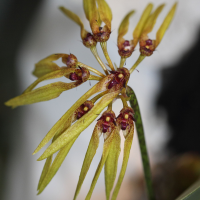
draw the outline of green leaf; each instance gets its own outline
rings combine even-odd
[[[68,17],[73,21],[79,25],[81,29],[81,37],[83,40],[86,36],[88,32],[84,29],[84,26],[80,18],[74,13],[66,8],[62,6],[58,8]]]
[[[56,63],[52,62],[53,61],[57,60],[62,57],[68,57],[68,54],[53,54],[41,60],[37,63],[35,65],[35,70],[34,68],[33,75],[34,75],[39,78],[40,77],[51,72],[61,69],[60,68]]]
[[[41,87],[36,89],[29,92],[24,93],[21,95],[11,99],[5,103],[6,106],[10,106],[13,108],[24,105],[31,104],[43,101],[47,101],[58,97],[62,92],[72,88],[75,87],[80,84],[81,82],[79,84],[76,82],[72,83],[56,82]]]
[[[120,91],[114,91],[114,92],[104,95],[98,103],[87,113],[77,121],[63,133],[62,134],[62,135],[58,137],[58,139],[49,146],[38,160],[42,160],[48,157],[53,154],[64,146],[68,143],[74,138],[78,136],[84,130],[93,122],[107,105],[115,98],[116,98]]]
[[[74,197],[74,200],[76,199],[81,188],[83,182],[88,171],[94,156],[98,147],[99,143],[99,139],[101,132],[99,126],[101,122],[97,122],[97,123],[95,127],[91,138],[90,141],[86,154],[84,160],[78,182]]]
[[[126,171],[127,165],[129,158],[130,151],[132,144],[133,137],[134,131],[134,125],[133,125],[130,130],[130,131],[127,135],[125,139],[124,146],[124,152],[122,165],[119,177],[117,183],[113,192],[113,194],[111,200],[115,200],[116,199],[124,177]]]
[[[156,47],[158,46],[162,39],[172,20],[174,16],[176,10],[177,4],[178,3],[175,3],[166,17],[162,24],[157,32],[156,37]]]
[[[33,153],[34,154],[36,153],[52,139],[55,134],[59,133],[64,131],[64,128],[63,128],[68,120],[73,114],[77,108],[78,108],[88,99],[93,95],[96,93],[106,90],[109,83],[112,80],[113,76],[114,75],[109,75],[104,78],[99,82],[95,85],[78,100],[58,121],[51,129],[44,138],[38,146]]]
[[[148,4],[144,11],[143,12],[143,13],[133,33],[134,45],[135,47],[137,44],[139,39],[145,24],[148,19],[153,7],[153,4],[149,3],[151,4]]]
[[[91,196],[97,181],[103,167],[105,163],[108,156],[108,154],[110,150],[113,138],[114,136],[115,138],[116,130],[118,128],[115,128],[111,133],[109,137],[106,139],[104,143],[102,156],[99,164],[95,173],[95,175],[93,179],[92,183],[90,187],[90,189],[85,199],[86,200],[90,200]]]
[[[111,142],[111,145],[108,156],[105,163],[105,169],[104,167],[105,173],[105,177],[106,195],[106,199],[109,200],[110,198],[110,193],[113,187],[116,176],[117,171],[118,161],[119,155],[121,150],[120,145],[121,139],[119,134],[119,130],[116,130],[115,135],[114,134],[113,138]]]

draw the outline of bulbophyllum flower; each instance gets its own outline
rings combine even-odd
[[[153,5],[148,3],[133,33],[133,38],[128,41],[123,38],[128,30],[130,16],[135,12],[133,10],[128,13],[122,21],[118,31],[118,51],[121,57],[121,61],[119,65],[114,67],[108,53],[106,40],[110,39],[112,14],[110,8],[105,0],[83,0],[83,4],[86,17],[90,24],[91,32],[86,31],[82,22],[76,14],[64,7],[60,7],[61,11],[80,26],[81,30],[81,36],[83,44],[90,49],[104,71],[103,73],[79,61],[75,55],[60,53],[51,55],[36,63],[33,73],[37,78],[22,94],[7,101],[5,104],[13,108],[24,105],[50,100],[56,98],[63,92],[83,84],[89,80],[99,81],[81,97],[70,108],[56,123],[42,140],[33,153],[34,155],[52,139],[52,142],[43,153],[38,160],[46,160],[38,185],[38,195],[42,192],[49,183],[56,173],[76,140],[79,136],[100,114],[107,106],[107,108],[98,120],[93,132],[84,160],[74,198],[76,199],[99,144],[99,137],[103,134],[104,140],[103,153],[95,174],[89,191],[85,199],[89,200],[91,196],[99,176],[104,165],[105,173],[106,199],[116,200],[126,169],[133,139],[134,129],[134,110],[128,105],[129,97],[126,96],[127,90],[127,85],[131,74],[136,67],[145,57],[150,55],[160,42],[172,19],[176,8],[176,3],[172,8],[157,33],[155,42],[148,38],[147,34],[152,30],[158,16],[164,5],[159,6],[152,14],[151,12]],[[139,41],[140,43],[140,49],[141,55],[134,65],[129,69],[123,67],[125,60],[132,55],[134,49]],[[125,139],[123,160],[118,180],[114,187],[117,169],[119,155],[121,150],[120,145],[121,141],[120,134],[121,129]],[[122,99],[123,107],[117,118],[112,110],[112,105],[116,99]],[[69,82],[54,82],[38,88],[36,88],[39,83],[46,80],[59,78],[64,76]],[[110,70],[103,63],[97,52],[96,46],[99,41]],[[61,59],[65,66],[58,66],[54,61]],[[58,152],[56,156],[53,161],[53,154]],[[111,196],[111,190],[114,188],[113,194]],[[104,26],[100,26],[103,21]]]

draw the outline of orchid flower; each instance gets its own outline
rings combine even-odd
[[[88,193],[85,199],[90,199],[99,176],[104,165],[105,175],[106,199],[116,200],[126,170],[133,139],[135,118],[134,117],[134,110],[128,104],[129,98],[126,94],[129,89],[127,85],[131,74],[136,67],[146,56],[150,56],[161,41],[174,15],[176,8],[176,3],[172,8],[159,29],[156,36],[156,40],[152,40],[148,38],[147,34],[152,31],[157,18],[165,5],[160,6],[152,13],[153,4],[148,4],[143,13],[136,27],[133,32],[133,38],[125,41],[124,37],[128,30],[129,24],[129,18],[136,12],[132,9],[124,18],[119,26],[117,43],[118,47],[118,51],[121,58],[119,66],[114,67],[107,51],[107,41],[110,37],[111,29],[112,12],[109,6],[105,0],[83,0],[83,6],[86,17],[90,24],[91,32],[85,30],[83,23],[77,15],[65,7],[60,7],[60,10],[68,17],[80,26],[81,37],[83,45],[90,49],[104,71],[103,73],[85,64],[80,62],[76,56],[72,54],[62,54],[64,53],[53,54],[36,63],[33,73],[37,78],[22,94],[7,101],[5,104],[13,108],[24,105],[50,100],[58,97],[62,92],[79,86],[90,80],[99,81],[81,97],[71,107],[58,121],[50,130],[40,143],[33,153],[34,155],[52,139],[52,142],[43,153],[38,160],[46,160],[38,185],[38,195],[44,190],[56,173],[76,140],[83,131],[99,116],[96,125],[92,134],[82,167],[74,197],[76,199],[83,183],[99,144],[99,139],[103,134],[104,143],[102,156],[93,179]],[[138,42],[139,42],[141,55],[138,61],[129,69],[124,67],[125,60],[131,56]],[[116,185],[114,187],[118,164],[118,160],[121,149],[121,138],[120,134],[121,130],[125,139],[122,166]],[[59,78],[64,77],[72,81],[70,83],[62,82],[54,82],[38,88],[36,88],[39,83],[46,80]],[[117,117],[111,107],[115,99],[122,99],[123,107]],[[96,46],[99,41],[103,52],[108,63],[109,70],[102,61],[97,52]],[[54,61],[62,59],[64,66],[58,66]],[[57,154],[53,161],[53,153]],[[107,111],[103,111],[107,106]],[[92,72],[97,75],[90,74]],[[104,23],[103,27],[100,25]]]

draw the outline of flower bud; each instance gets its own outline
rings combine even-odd
[[[127,58],[131,56],[133,51],[134,51],[134,47],[133,40],[129,41],[128,40],[124,40],[124,41],[123,43],[118,45],[119,50],[118,51],[119,55],[123,58]]]
[[[97,42],[94,37],[91,33],[87,33],[87,36],[83,39],[83,43],[86,47],[90,48],[94,46],[96,46]]]
[[[110,31],[106,25],[102,28],[103,27],[99,27],[98,31],[95,31],[95,33],[93,32],[94,33],[94,37],[97,42],[105,42],[109,39],[111,31],[110,33]]]
[[[146,40],[140,40],[140,49],[141,55],[146,56],[150,56],[152,55],[154,50],[155,50],[155,40],[148,39]]]
[[[70,67],[76,67],[76,66],[78,62],[77,58],[75,58],[77,57],[72,54],[71,54],[67,57],[66,64],[69,68]]]

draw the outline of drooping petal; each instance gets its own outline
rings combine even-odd
[[[139,39],[145,24],[147,20],[148,19],[153,7],[153,4],[149,3],[151,4],[148,4],[144,11],[143,12],[143,13],[133,33],[134,45],[135,47],[137,44]]]
[[[120,187],[124,177],[127,166],[128,161],[131,147],[132,145],[134,130],[134,125],[132,125],[130,129],[130,132],[126,135],[124,145],[124,150],[123,161],[119,177],[113,193],[111,200],[116,200]]]
[[[131,11],[125,16],[120,25],[118,31],[118,44],[120,43],[123,38],[123,37],[128,31],[129,22],[129,18],[133,15],[135,11],[133,10]]]
[[[86,17],[90,23],[90,27],[91,27],[93,33],[97,31],[98,31],[99,27],[99,16],[96,5],[96,0],[83,0],[84,10]]]
[[[90,189],[85,199],[86,200],[90,200],[91,196],[97,181],[103,167],[105,163],[109,153],[111,146],[113,138],[115,137],[117,128],[115,128],[111,133],[109,137],[105,140],[103,148],[103,151],[101,159],[94,176],[92,183],[90,187]]]
[[[104,78],[99,82],[95,85],[79,99],[58,121],[51,129],[44,138],[33,153],[34,154],[38,152],[42,147],[46,145],[57,132],[61,132],[63,131],[63,127],[66,122],[70,116],[74,113],[75,110],[79,107],[88,99],[93,95],[96,93],[106,90],[109,83],[114,76],[114,75],[110,74],[112,75],[107,76]]]
[[[46,175],[42,181],[42,183],[41,183],[39,188],[38,189],[38,194],[40,194],[45,188],[54,176],[60,167],[68,153],[72,146],[76,140],[78,138],[75,138],[73,139],[64,147],[59,151],[54,160],[47,173],[46,174]]]
[[[146,35],[151,32],[153,28],[160,13],[165,5],[166,4],[163,4],[159,6],[149,17],[146,23],[142,32],[142,34]]]
[[[119,130],[118,129],[115,133],[111,142],[111,145],[108,156],[105,163],[105,169],[104,167],[105,173],[105,177],[106,195],[106,199],[109,200],[110,198],[110,193],[113,187],[114,182],[116,177],[118,162],[119,155],[121,150],[120,145],[121,139],[119,134]]]
[[[37,190],[39,190],[39,188],[40,188],[43,181],[48,172],[49,169],[51,165],[52,160],[52,156],[51,156],[47,158],[45,164],[43,168],[42,173],[40,177]]]
[[[107,26],[110,31],[111,31],[111,26],[112,14],[111,10],[109,6],[106,2],[105,0],[97,0],[98,8],[99,13],[101,21],[103,21]]]
[[[112,100],[116,98],[120,91],[121,90],[118,90],[107,94],[103,96],[99,102],[95,104],[95,106],[87,113],[70,127],[54,142],[48,147],[38,160],[42,160],[48,157],[53,154],[64,146],[68,143],[74,138],[78,136],[84,130],[95,120],[102,111]]]
[[[40,77],[46,74],[60,69],[60,67],[55,63],[51,61],[53,61],[57,60],[62,57],[66,57],[67,59],[68,55],[69,54],[53,54],[41,60],[37,63],[35,65],[35,70],[34,68],[33,75],[34,75],[39,78]]]
[[[64,68],[54,71],[51,72],[44,75],[40,77],[27,88],[23,93],[25,93],[29,92],[35,88],[39,83],[45,80],[53,79],[62,77],[67,75],[76,71],[76,69],[74,68]]]
[[[58,97],[62,92],[77,86],[78,84],[77,82],[69,83],[59,82],[55,82],[41,87],[36,89],[29,92],[24,93],[21,95],[11,99],[5,103],[6,106],[10,106],[13,108],[24,105],[31,104],[43,101],[47,101]],[[81,83],[80,81],[79,85]]]
[[[176,10],[177,4],[178,3],[175,3],[166,17],[162,24],[157,32],[156,37],[156,47],[158,46],[163,37],[171,22],[174,16]]]
[[[62,6],[58,8],[68,17],[80,26],[81,30],[81,37],[83,40],[86,36],[88,32],[84,29],[84,26],[80,18],[74,13],[66,8]]]
[[[94,156],[98,147],[99,143],[99,138],[101,133],[100,124],[103,122],[98,121],[95,127],[89,144],[84,160],[81,171],[79,178],[79,179],[76,190],[74,197],[74,200],[76,199],[79,192],[81,188],[83,182],[88,171]]]

